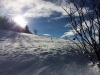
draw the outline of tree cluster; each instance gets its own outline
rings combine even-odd
[[[9,30],[18,32],[31,33],[27,25],[25,26],[27,27],[23,28],[19,25],[13,20],[9,18],[5,17],[0,17],[0,29]]]

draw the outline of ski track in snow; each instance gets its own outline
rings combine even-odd
[[[50,37],[49,37],[33,35],[29,34],[21,33],[17,33],[12,31],[8,31],[0,30],[1,33],[2,31],[2,35],[0,32],[0,75],[100,75],[99,68],[96,66],[92,67],[91,65],[87,65],[90,63],[88,59],[86,59],[86,58],[83,54],[79,54],[75,51],[70,49],[69,45],[68,44],[68,40],[52,38],[54,39],[52,41]]]

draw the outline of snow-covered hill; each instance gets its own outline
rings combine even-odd
[[[88,59],[82,54],[75,51],[70,48],[68,42],[70,41],[68,40],[61,39],[55,38],[51,39],[50,37],[40,36],[29,34],[21,33],[17,33],[12,31],[8,31],[0,30],[0,75],[100,75],[99,68],[95,65],[96,66],[92,66],[92,65]]]

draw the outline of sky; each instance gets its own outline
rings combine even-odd
[[[17,15],[20,15],[24,17],[25,21],[27,21],[27,26],[28,24],[30,31],[31,29],[32,33],[35,28],[38,30],[38,35],[46,35],[53,36],[59,38],[67,37],[71,38],[73,35],[72,31],[71,33],[71,28],[67,25],[69,25],[69,18],[67,14],[61,6],[65,7],[64,6],[66,5],[65,0],[0,0],[0,16],[3,16],[1,15],[6,16],[13,17]],[[76,11],[75,15],[76,13],[76,16],[78,16]],[[83,8],[84,12],[86,11]],[[73,4],[72,7],[74,7]]]

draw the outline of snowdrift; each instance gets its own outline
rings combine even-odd
[[[71,42],[68,40],[53,38],[52,41],[50,37],[40,36],[29,34],[13,32],[14,31],[8,31],[0,30],[1,34],[0,32],[0,75],[100,75],[99,69],[98,66],[94,65],[90,64],[92,63],[81,53],[79,53],[76,51],[71,49],[68,42]]]

